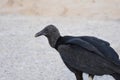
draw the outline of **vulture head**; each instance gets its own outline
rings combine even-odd
[[[50,46],[54,48],[57,41],[60,36],[59,30],[53,25],[49,25],[47,26],[39,32],[35,34],[35,37],[38,37],[43,35],[47,37],[49,42]]]

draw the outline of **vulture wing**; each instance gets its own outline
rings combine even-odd
[[[106,41],[99,39],[95,37],[85,36],[81,36],[83,37],[78,37],[81,39],[88,42],[96,47],[104,56],[106,58],[109,60],[113,61],[115,63],[120,65],[119,56],[111,46],[110,48],[110,44]]]
[[[71,45],[75,45],[79,47],[81,47],[89,51],[102,57],[110,61],[116,63],[114,64],[120,65],[119,57],[117,53],[116,53],[112,47],[110,47],[110,44],[106,41],[99,39],[95,37],[87,36],[73,37],[69,36],[65,36],[61,38],[59,42],[62,41],[61,45],[62,44]]]
[[[97,54],[103,57],[105,56],[95,47],[95,46],[90,43],[79,38],[73,38],[65,42],[65,44],[69,44],[79,46],[87,50]]]

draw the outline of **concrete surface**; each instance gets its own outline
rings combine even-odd
[[[89,20],[72,17],[67,18],[61,17],[56,18],[48,17],[37,17],[17,16],[11,16],[13,15],[5,16],[1,15],[0,18],[0,80],[75,80],[75,78],[74,74],[69,71],[66,67],[62,61],[60,56],[59,56],[58,52],[50,47],[46,38],[44,37],[34,38],[34,34],[42,29],[47,25],[52,24],[56,25],[60,31],[62,35],[78,35],[78,36],[82,35],[86,35],[95,36],[108,41],[110,42],[112,47],[119,53],[120,53],[120,21],[114,21],[106,20],[108,21],[100,20]],[[94,80],[115,80],[110,76],[105,75],[103,76],[96,76]],[[85,75],[84,73],[84,80],[88,80],[86,73]]]
[[[0,14],[14,14],[31,15],[48,16],[78,16],[93,19],[120,19],[120,0],[0,0]]]

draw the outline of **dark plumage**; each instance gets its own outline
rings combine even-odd
[[[116,80],[120,80],[120,62],[118,54],[114,51],[114,49],[110,47],[110,44],[106,41],[93,37],[89,36],[81,36],[77,37],[69,36],[64,36],[62,37],[59,32],[57,28],[53,25],[49,25],[43,29],[43,30],[39,32],[34,36],[37,37],[43,35],[47,37],[49,42],[50,46],[54,48],[59,52],[61,57],[62,57],[63,61],[68,68],[74,73],[75,73],[77,80],[83,80],[82,75],[83,72],[88,73],[91,78],[93,78],[95,74],[96,75],[101,75],[108,74],[114,77]]]

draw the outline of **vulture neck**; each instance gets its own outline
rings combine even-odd
[[[55,48],[56,43],[59,38],[60,37],[61,37],[59,33],[54,33],[56,34],[52,34],[49,36],[50,35],[46,36],[48,39],[49,43],[52,48]]]

